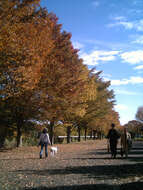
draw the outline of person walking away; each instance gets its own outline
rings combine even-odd
[[[128,153],[132,146],[131,134],[127,131],[126,127],[124,127],[123,132],[121,135],[121,157],[123,158],[124,153],[125,155],[126,159],[128,157]]]
[[[49,135],[46,128],[44,128],[40,136],[40,137],[38,145],[42,146],[41,147],[40,154],[40,159],[42,158],[43,150],[45,146],[45,157],[48,157],[48,145],[52,145],[51,144],[50,140]]]
[[[111,128],[108,133],[107,137],[109,140],[110,147],[111,155],[112,158],[116,158],[117,150],[117,146],[118,140],[120,137],[120,136],[116,129],[115,130],[115,125],[113,122],[111,125]]]

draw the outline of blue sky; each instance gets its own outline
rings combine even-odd
[[[115,110],[119,112],[121,124],[124,124],[131,120],[135,119],[135,115],[139,106],[143,106],[143,42],[143,0],[70,0],[41,0],[41,5],[47,8],[49,12],[54,12],[59,19],[58,22],[63,25],[62,29],[72,34],[72,42],[75,48],[80,49],[79,56],[84,59],[84,64],[88,64],[89,69],[96,65],[96,69],[103,71],[102,75],[105,80],[111,80],[111,88],[114,90],[116,103]]]

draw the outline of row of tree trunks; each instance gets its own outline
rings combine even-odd
[[[68,126],[67,129],[67,144],[71,142],[71,126]],[[91,140],[92,138],[95,139],[96,139],[96,137],[97,131],[93,130],[91,130],[90,135]],[[78,126],[77,130],[78,132],[78,142],[82,141],[81,140],[81,127]],[[87,139],[87,127],[85,127],[84,136],[85,134],[85,142]]]
[[[19,120],[17,123],[17,147],[23,146],[22,145],[22,124],[23,124],[22,120]],[[54,143],[54,121],[51,121],[50,124],[50,129],[49,133],[51,145],[55,144]],[[97,132],[96,130],[91,130],[90,134],[90,138],[96,139],[96,134],[98,135],[101,140],[102,137],[101,132]],[[67,129],[67,143],[71,143],[71,126],[68,126]],[[78,142],[82,141],[81,140],[81,127],[78,126],[77,130],[78,132]],[[3,135],[1,139],[0,137],[0,147],[2,147],[3,146],[5,141],[5,137]],[[87,127],[85,127],[85,133],[84,131],[85,137],[85,142],[87,139]]]

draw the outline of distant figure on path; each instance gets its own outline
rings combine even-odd
[[[116,129],[115,130],[115,125],[113,122],[111,125],[111,128],[108,133],[107,137],[109,140],[110,147],[111,153],[111,158],[116,158],[117,150],[117,146],[118,140],[120,137],[120,136]]]
[[[128,153],[132,146],[132,142],[131,135],[124,126],[123,133],[121,135],[121,157],[123,157],[124,153],[126,158],[128,157]]]
[[[40,155],[40,160],[42,158],[43,150],[44,146],[45,148],[45,157],[48,157],[48,145],[51,145],[50,138],[49,140],[49,135],[46,128],[44,128],[40,136],[39,143],[37,144],[41,146]]]

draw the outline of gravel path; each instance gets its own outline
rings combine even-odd
[[[107,150],[106,140],[96,140],[94,141],[90,141],[70,144],[58,145],[58,154],[53,157],[49,154],[48,158],[39,159],[39,148],[35,147],[24,147],[12,150],[4,151],[0,151],[0,190],[41,190],[61,190],[65,189],[70,190],[70,189],[79,190],[85,189],[106,190],[127,190],[131,189],[138,190],[143,190],[143,142],[133,142],[133,147],[127,159],[122,159],[119,153],[116,159],[111,159],[109,154]]]

